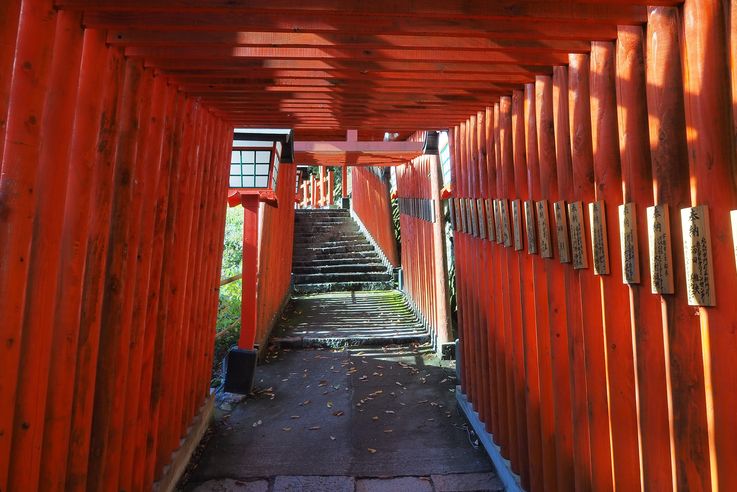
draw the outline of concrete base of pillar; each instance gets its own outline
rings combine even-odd
[[[227,392],[246,395],[251,392],[253,385],[258,355],[258,351],[238,348],[233,348],[228,353],[224,362],[225,381],[223,389]]]

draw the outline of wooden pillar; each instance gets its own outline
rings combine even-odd
[[[525,236],[528,242],[527,250],[521,258],[521,266],[530,285],[524,307],[526,312],[526,364],[528,395],[528,447],[530,484],[529,490],[544,490],[542,444],[542,421],[544,412],[552,411],[552,400],[543,401],[541,385],[552,384],[549,351],[549,323],[548,308],[549,302],[543,262],[541,256],[536,204],[542,197],[540,189],[540,170],[537,133],[536,88],[534,83],[525,84],[524,99],[524,135],[527,169],[515,169],[518,173],[527,172],[527,187],[523,196],[527,201],[523,205]],[[529,207],[531,216],[526,215]]]
[[[317,190],[317,182],[315,176],[311,174],[310,181],[310,191],[311,207],[316,210],[319,206],[319,198]]]
[[[579,281],[579,290],[582,327],[581,337],[585,352],[586,381],[591,443],[591,458],[593,489],[598,490],[610,490],[613,486],[609,405],[607,382],[604,329],[602,319],[601,289],[599,283],[587,267],[576,271]],[[569,112],[572,171],[564,167],[566,163],[559,160],[558,176],[560,196],[569,203],[576,201],[586,204],[594,201],[593,158],[589,88],[589,78],[590,64],[588,55],[572,53],[569,57]],[[584,234],[583,249],[587,258],[591,260],[591,246]]]
[[[109,243],[112,200],[114,185],[114,164],[117,145],[120,113],[134,95],[129,91],[119,100],[124,81],[124,62],[121,51],[108,47],[104,71],[104,90],[100,120],[94,124],[99,127],[94,169],[94,185],[92,201],[95,205],[95,213],[91,213],[87,243],[87,251],[81,300],[78,349],[75,374],[69,453],[67,461],[66,489],[76,491],[86,490],[86,485],[91,434],[96,372],[101,326],[101,314]]]
[[[730,211],[737,209],[737,163],[735,162],[729,77],[728,40],[725,31],[725,2],[717,0],[686,0],[683,9],[683,34],[682,38],[685,108],[691,187],[691,205],[708,207],[711,236],[711,250],[713,265],[713,296],[710,304],[694,310],[699,315],[705,374],[707,420],[711,433],[709,442],[711,454],[715,459],[711,464],[712,488],[724,490],[737,489],[737,477],[733,472],[737,463],[737,441],[731,438],[737,431],[737,393],[733,390],[737,384],[737,368],[733,362],[737,353],[737,319],[732,301],[737,293],[737,270],[730,217]],[[686,279],[688,285],[692,280]]]
[[[99,30],[86,30],[84,36],[84,42],[79,83],[79,98],[74,117],[74,130],[71,141],[69,178],[66,202],[64,209],[64,227],[61,239],[61,249],[59,281],[56,297],[47,402],[41,462],[39,487],[45,490],[65,488],[67,460],[69,449],[74,391],[74,385],[79,335],[84,274],[88,245],[87,239],[90,227],[90,212],[94,205],[96,150],[105,84],[105,70],[99,69],[106,66],[107,51],[104,36]]]
[[[0,207],[3,211],[0,221],[0,298],[0,311],[4,318],[0,328],[0,372],[3,376],[0,380],[0,489],[7,490],[11,445],[14,427],[13,423],[22,339],[22,332],[32,234],[37,200],[35,185],[41,167],[40,154],[42,141],[41,126],[51,67],[51,57],[57,16],[52,11],[52,2],[45,0],[28,1],[20,16],[13,72],[13,81],[10,89],[9,102],[13,107],[6,124],[2,163],[2,178],[0,182]],[[30,68],[23,67],[24,62],[32,62]]]
[[[322,165],[318,168],[320,169],[319,186],[320,190],[319,197],[319,206],[324,207],[327,201],[326,192],[326,171],[325,166]]]
[[[0,171],[2,168],[2,159],[4,144],[11,85],[13,74],[13,66],[19,22],[21,3],[20,1],[8,1],[0,5],[0,124]]]
[[[348,198],[348,168],[347,164],[343,164],[342,167],[341,181],[342,179],[341,188],[342,198],[344,199]]]
[[[327,175],[328,182],[327,197],[327,205],[331,206],[334,205],[334,190],[335,178],[333,169],[329,169]]]
[[[630,309],[636,350],[639,414],[642,454],[642,481],[645,489],[661,488],[673,490],[675,483],[675,460],[672,430],[672,414],[669,410],[669,382],[667,378],[667,334],[660,319],[660,298],[652,295],[647,250],[644,246],[648,238],[646,208],[653,205],[653,192],[648,127],[643,29],[638,26],[619,26],[616,50],[616,86],[618,106],[620,155],[622,169],[623,203],[634,203],[634,215],[636,235],[640,242],[639,258],[634,258],[640,273],[638,283],[629,283]],[[617,259],[612,256],[613,268],[619,268]]]
[[[244,222],[243,233],[242,298],[241,331],[239,342],[239,347],[243,349],[253,349],[256,337],[256,325],[257,321],[256,302],[257,273],[258,261],[258,221],[259,203],[257,194],[243,195]]]
[[[678,211],[691,205],[687,141],[680,53],[680,14],[677,8],[652,7],[648,13],[646,71],[650,145],[652,160],[653,192],[655,205],[668,205],[670,213],[672,268],[674,287],[673,294],[660,295],[664,349],[668,355],[666,365],[671,401],[669,407],[673,422],[673,447],[675,455],[675,488],[682,490],[711,490],[710,462],[714,458],[710,455],[704,372],[704,364],[698,318],[693,315],[694,309],[689,306],[685,290],[684,253],[678,238],[684,237]]]
[[[27,292],[21,349],[20,368],[15,399],[15,413],[8,488],[16,490],[34,490],[38,488],[50,362],[53,320],[60,258],[63,210],[59,205],[65,203],[70,157],[69,152],[79,76],[82,42],[81,15],[63,11],[57,17],[49,84],[41,122],[42,139],[38,162],[26,164],[39,166],[35,187],[37,194],[26,288]]]
[[[608,231],[616,231],[618,223],[618,204],[622,204],[622,185],[617,127],[617,107],[615,81],[615,52],[613,42],[592,42],[590,79],[594,182],[594,199],[598,202],[603,202],[602,223],[602,241],[607,234],[613,239],[608,242],[608,253],[603,244],[599,247],[593,247],[590,265],[592,271],[596,274],[598,256],[600,267],[607,263],[607,273],[598,274],[602,295],[602,307],[607,353],[606,357],[609,388],[610,420],[615,483],[616,487],[631,490],[642,487],[640,468],[641,455],[635,372],[635,359],[632,328],[629,312],[628,291],[623,285],[621,268],[611,268],[614,259],[621,259],[621,249],[614,233],[610,235]],[[596,228],[597,215],[589,209],[589,224],[593,224],[588,238],[598,244]]]

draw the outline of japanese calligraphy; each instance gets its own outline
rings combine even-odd
[[[566,205],[565,201],[554,202],[554,211],[557,241],[560,260],[561,263],[570,263],[571,259],[569,243],[569,235],[566,211]]]
[[[636,207],[635,203],[628,203],[619,206],[618,210],[619,214],[620,241],[622,260],[622,269],[623,283],[628,284],[640,284],[639,248],[637,231],[636,212]]]
[[[536,203],[536,210],[540,247],[540,255],[544,258],[553,258],[553,253],[550,234],[550,228],[548,214],[548,204],[547,200],[543,200]]]
[[[700,306],[716,306],[715,299],[712,258],[709,222],[708,206],[698,206],[681,210],[681,216],[683,235],[687,294],[689,305]]]
[[[574,269],[583,269],[588,268],[588,263],[585,242],[584,220],[583,207],[581,202],[573,202],[568,205],[570,238],[572,262]]]
[[[674,294],[674,286],[669,209],[667,204],[647,207],[647,220],[649,251],[649,258],[651,282],[651,292],[655,294]]]

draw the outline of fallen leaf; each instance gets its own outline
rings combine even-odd
[[[256,427],[261,425],[263,421],[259,420],[251,425],[253,426],[251,427]]]
[[[332,414],[335,416],[343,416],[344,414],[344,412],[342,411],[337,411]]]
[[[391,429],[386,429],[382,432],[387,433],[391,433],[394,431]]]
[[[291,431],[291,427],[283,427],[282,430],[287,432]]]
[[[335,436],[330,436],[330,439],[334,441],[336,440]]]
[[[314,427],[310,427],[309,430],[318,430],[322,427],[318,426],[312,426]]]
[[[367,378],[367,376],[365,375],[362,376],[358,379],[362,380],[366,380]]]
[[[333,407],[333,403],[332,401],[328,401],[326,404],[326,405],[328,408],[332,408]]]
[[[300,405],[301,406],[307,405],[311,403],[311,400],[307,400],[303,401]]]
[[[293,415],[289,418],[294,419],[298,419],[301,417],[298,415]]]
[[[388,414],[395,414],[395,411],[391,410],[386,410],[385,413]]]
[[[368,452],[372,454],[376,453],[378,451],[375,449],[371,448],[367,448]]]
[[[374,421],[378,421],[379,419],[379,417],[377,416],[373,416],[372,419]]]

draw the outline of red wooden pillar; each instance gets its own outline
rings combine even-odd
[[[341,180],[342,178],[341,188],[342,198],[344,199],[348,198],[348,168],[347,164],[343,164],[342,169]]]
[[[639,424],[641,430],[642,464],[642,481],[645,489],[661,488],[673,490],[675,483],[675,459],[671,429],[672,421],[668,391],[667,344],[668,333],[663,328],[660,317],[660,299],[651,293],[650,271],[645,248],[640,247],[640,258],[635,258],[640,267],[640,281],[629,285],[631,320],[636,343],[637,357]],[[618,106],[620,155],[622,168],[623,203],[635,203],[636,229],[640,244],[645,244],[647,237],[645,208],[653,205],[653,188],[650,158],[647,105],[646,92],[643,29],[638,26],[619,26],[616,53],[616,85]],[[613,258],[612,268],[619,268],[617,259]]]
[[[519,468],[524,488],[529,488],[528,431],[527,383],[528,378],[538,378],[536,361],[526,361],[529,349],[531,359],[536,357],[536,339],[529,340],[527,336],[534,333],[528,326],[528,322],[533,322],[530,308],[534,298],[531,281],[527,276],[526,267],[523,263],[526,259],[522,257],[525,248],[524,217],[523,204],[528,195],[527,178],[527,165],[525,154],[524,98],[522,91],[514,90],[512,97],[512,117],[513,165],[510,176],[510,196],[519,201],[519,242],[522,249],[515,252],[516,245],[509,253],[510,271],[510,294],[514,345],[517,418],[517,435]],[[534,364],[536,374],[527,374],[527,363]]]
[[[4,318],[0,328],[0,372],[3,376],[0,380],[0,489],[7,490],[7,485],[22,337],[22,330],[33,226],[36,208],[35,182],[40,169],[41,126],[50,73],[56,16],[52,11],[52,2],[46,0],[28,1],[20,16],[9,101],[13,108],[6,125],[2,162],[2,178],[0,182],[0,207],[3,211],[0,221],[0,290],[0,311]],[[23,67],[24,63],[30,63],[30,68]]]
[[[134,96],[133,92],[124,93],[122,101],[117,100],[124,81],[124,63],[122,55],[118,49],[108,48],[104,74],[104,92],[97,139],[93,195],[94,213],[90,214],[89,233],[86,240],[88,250],[86,258],[81,301],[78,349],[75,374],[69,453],[67,465],[66,488],[70,490],[86,490],[86,484],[91,434],[95,385],[101,323],[101,315],[107,256],[109,245],[109,233],[114,182],[114,164],[117,146],[120,112]]]
[[[506,255],[504,238],[497,237],[497,253],[494,260],[497,273],[495,287],[495,299],[497,299],[497,331],[496,344],[497,350],[496,373],[499,421],[496,438],[503,455],[509,456],[509,442],[512,437],[509,432],[510,420],[513,416],[509,410],[509,393],[508,389],[513,383],[509,376],[508,340],[509,322],[507,314],[509,309],[507,293],[508,284],[506,272]],[[502,170],[502,148],[506,150],[507,146],[502,144],[501,119],[501,102],[494,104],[494,135],[496,160],[495,165],[496,189],[495,193],[498,198],[499,212],[498,217],[504,222],[501,206],[501,201],[507,198],[507,194],[504,188],[504,176]],[[500,224],[500,229],[503,233],[503,228]],[[509,213],[505,212],[507,218]]]
[[[157,192],[154,225],[152,259],[145,316],[146,330],[142,356],[142,364],[137,422],[134,435],[134,456],[133,463],[141,464],[132,468],[132,491],[144,487],[145,467],[149,436],[152,432],[156,415],[152,383],[156,364],[156,347],[161,341],[161,332],[158,320],[159,307],[166,294],[162,289],[162,285],[164,258],[163,254],[166,241],[166,224],[169,217],[169,198],[171,191],[171,178],[174,165],[171,155],[175,129],[176,108],[181,101],[177,96],[175,88],[167,84],[165,106],[166,112],[161,124],[164,129],[164,138],[161,153],[161,168]],[[126,474],[126,464],[121,464],[121,475]]]
[[[162,172],[162,150],[164,142],[164,130],[163,123],[165,119],[167,85],[162,76],[157,76],[154,81],[151,110],[146,122],[146,134],[143,141],[144,150],[142,156],[145,165],[151,169],[149,179],[144,183],[141,227],[141,236],[136,249],[139,265],[136,271],[130,345],[131,349],[127,367],[125,406],[120,453],[119,487],[124,490],[131,490],[136,445],[135,439],[138,422],[138,412],[143,366],[144,347],[154,327],[146,322],[146,307],[151,294],[159,286],[154,287],[151,276],[153,263],[154,231],[157,208],[157,200]],[[154,281],[158,284],[158,278]]]
[[[258,194],[242,194],[244,212],[243,241],[242,290],[242,300],[241,331],[238,346],[243,349],[253,349],[256,337],[256,325],[257,321],[256,304],[256,291],[258,256],[258,213],[259,209]]]
[[[694,309],[689,306],[685,290],[684,253],[678,239],[684,236],[678,216],[680,209],[691,206],[687,140],[680,52],[680,14],[677,8],[654,7],[649,9],[646,64],[647,100],[649,119],[650,150],[652,158],[653,192],[656,205],[669,205],[672,242],[671,246],[674,284],[674,293],[660,296],[663,337],[667,356],[669,374],[673,435],[673,447],[675,455],[675,487],[680,490],[708,490],[712,488],[710,471],[712,457],[709,450],[709,437],[702,343],[698,317],[694,316]]]
[[[512,280],[513,275],[512,264],[513,253],[509,249],[513,247],[512,201],[515,197],[514,180],[514,161],[512,111],[512,97],[505,96],[500,99],[500,132],[502,192],[500,196],[507,201],[507,219],[509,224],[508,231],[511,243],[502,256],[502,291],[505,303],[504,315],[505,323],[505,351],[507,390],[506,394],[507,408],[508,457],[512,463],[512,470],[519,473],[519,433],[518,420],[523,414],[517,398],[520,376],[517,363],[518,352],[523,348],[518,345],[519,339],[514,332],[521,329],[520,324],[514,323],[520,319],[515,316],[517,292],[513,291]]]
[[[100,343],[95,390],[89,467],[87,482],[89,488],[101,487],[108,477],[114,477],[111,481],[117,484],[117,473],[120,457],[115,451],[121,441],[121,421],[125,395],[124,390],[126,374],[118,368],[127,366],[131,328],[133,287],[137,265],[134,251],[139,238],[142,198],[141,185],[148,177],[136,148],[141,134],[137,122],[143,117],[142,110],[150,106],[150,81],[145,77],[141,62],[126,61],[126,73],[123,91],[131,96],[121,109],[115,167],[115,188],[113,194],[112,222],[102,310]]]
[[[59,267],[63,214],[63,204],[66,198],[66,184],[70,159],[69,151],[79,75],[82,41],[81,15],[63,11],[57,16],[50,77],[41,123],[42,139],[38,161],[26,164],[39,166],[35,187],[38,192],[30,254],[20,364],[22,369],[18,375],[8,488],[18,490],[36,490],[38,486],[50,361],[52,347],[50,333],[52,329]]]
[[[539,173],[539,190],[541,199],[548,201],[543,204],[545,218],[547,218],[552,256],[541,260],[542,266],[541,281],[547,286],[548,304],[541,308],[547,311],[547,326],[538,324],[538,346],[540,357],[541,441],[543,488],[548,491],[557,487],[556,450],[557,440],[562,438],[562,451],[558,459],[561,464],[566,463],[565,446],[570,440],[572,429],[569,367],[567,311],[564,294],[565,285],[556,235],[554,217],[551,212],[554,203],[559,200],[557,181],[556,156],[556,133],[560,130],[567,130],[567,86],[554,88],[553,79],[549,76],[537,76],[535,87],[535,116]],[[563,135],[561,140],[565,143],[561,150],[569,149],[564,155],[570,157],[569,142]],[[563,68],[563,77],[556,77],[558,82],[566,82],[566,72]],[[559,127],[556,116],[562,116],[563,126]],[[554,101],[565,106],[554,110]],[[546,313],[540,313],[540,319],[545,319]],[[538,233],[542,236],[540,228]]]
[[[615,83],[615,61],[614,44],[610,42],[593,42],[591,54],[590,86],[594,176],[594,200],[604,201],[606,224],[603,234],[610,235],[612,240],[608,240],[609,274],[598,275],[602,294],[602,307],[607,353],[606,357],[609,388],[609,405],[615,486],[629,490],[642,487],[640,468],[641,452],[640,444],[635,373],[635,360],[632,329],[629,314],[628,290],[623,285],[621,268],[611,267],[622,258],[620,244],[616,239],[618,220],[618,204],[622,204],[622,185],[617,127],[617,107]],[[595,249],[590,258],[591,272],[595,267]],[[594,220],[589,216],[589,224]],[[589,235],[596,234],[590,230]]]
[[[333,169],[328,169],[328,180],[327,201],[327,205],[331,206],[334,205],[334,188],[335,180],[334,173]]]
[[[602,320],[601,290],[599,283],[587,267],[576,272],[579,279],[580,307],[582,315],[582,335],[585,353],[587,394],[590,429],[593,486],[595,490],[610,490],[613,486],[609,405],[604,330]],[[569,114],[571,141],[572,174],[558,170],[559,190],[566,202],[580,201],[584,204],[594,201],[593,158],[589,88],[589,55],[571,54],[569,58]],[[590,241],[583,240],[587,259],[592,259]]]
[[[20,1],[7,1],[0,4],[0,171],[2,168],[2,157],[4,144],[10,93],[13,74],[13,66],[19,22],[21,3]]]
[[[523,272],[521,288],[524,296],[527,282],[527,296],[524,300],[524,306],[526,337],[526,349],[525,362],[527,378],[527,418],[529,474],[529,490],[543,490],[542,425],[543,414],[546,410],[545,405],[553,402],[543,402],[541,396],[541,384],[552,384],[550,373],[548,318],[548,294],[540,251],[535,203],[541,199],[540,189],[538,145],[536,117],[536,100],[535,83],[525,84],[524,99],[524,123],[524,138],[527,169],[520,169],[515,166],[515,172],[527,175],[521,176],[517,187],[522,193],[520,197],[530,201],[522,204],[523,223],[526,228],[524,235],[528,241],[527,250],[520,258],[520,266]],[[527,208],[531,210],[531,223],[528,223]],[[521,186],[523,182],[527,182],[527,189],[522,191]],[[533,238],[526,233],[531,227]]]
[[[84,37],[84,43],[79,84],[79,98],[74,117],[74,128],[70,150],[71,155],[67,195],[64,211],[64,225],[61,246],[59,281],[56,298],[49,379],[39,485],[44,490],[63,489],[65,485],[76,364],[85,262],[88,249],[87,239],[93,198],[98,130],[102,109],[105,72],[99,68],[105,66],[107,51],[102,32],[95,30],[86,30]]]
[[[733,137],[729,75],[728,41],[725,31],[725,1],[713,0],[688,0],[684,3],[682,48],[688,153],[690,168],[692,206],[702,205],[708,207],[711,232],[711,249],[713,265],[714,300],[712,307],[702,305],[693,311],[699,316],[704,363],[707,411],[707,421],[710,425],[710,450],[714,460],[711,464],[712,488],[723,490],[737,490],[737,477],[733,472],[737,464],[737,440],[731,438],[737,433],[737,394],[734,390],[737,383],[737,368],[734,363],[737,352],[737,321],[732,300],[737,296],[737,267],[735,263],[735,248],[730,220],[730,211],[737,209],[737,167]]]

